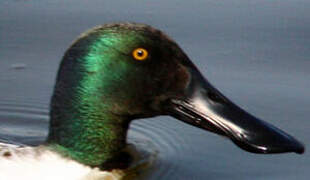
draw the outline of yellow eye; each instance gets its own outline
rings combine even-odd
[[[137,49],[133,50],[132,55],[135,59],[141,61],[146,60],[146,59],[148,56],[148,51],[146,49],[142,48],[135,48]]]

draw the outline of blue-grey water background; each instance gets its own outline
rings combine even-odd
[[[211,83],[237,104],[251,113],[277,126],[301,140],[308,147],[310,146],[309,121],[310,93],[310,0],[288,0],[232,1],[200,0],[186,1],[168,0],[152,1],[132,0],[128,1],[96,0],[91,1],[75,0],[56,0],[50,1],[28,0],[1,0],[0,5],[0,138],[6,138],[25,143],[36,143],[43,140],[47,132],[49,102],[58,65],[65,50],[80,33],[96,25],[112,22],[127,21],[146,23],[163,30],[176,40]],[[228,140],[208,132],[195,128],[169,117],[159,117],[134,122],[129,133],[129,137],[136,137],[150,141],[159,151],[155,167],[146,179],[252,179],[308,180],[310,175],[310,157],[308,151],[303,155],[290,154],[272,155],[258,155],[242,151]]]

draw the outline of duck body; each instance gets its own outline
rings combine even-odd
[[[147,25],[131,23],[120,23],[98,26],[83,34],[69,47],[61,61],[51,102],[49,134],[45,143],[36,147],[17,146],[6,144],[1,144],[0,167],[0,179],[49,179],[120,179],[124,174],[116,170],[129,168],[132,160],[126,151],[127,131],[132,120],[160,115],[169,115],[194,126],[225,136],[230,139],[238,146],[247,151],[257,153],[275,153],[290,152],[303,153],[304,147],[296,139],[271,125],[249,114],[234,104],[210,84],[202,75],[177,44],[170,38],[160,31]]]
[[[43,145],[35,147],[25,146],[19,146],[11,144],[4,144],[0,143],[0,179],[8,179],[15,180],[19,179],[32,180],[56,180],[54,179],[63,180],[106,180],[104,179],[114,180],[121,179],[124,175],[122,171],[118,170],[110,171],[102,171],[98,168],[93,168],[82,164],[78,162],[71,159],[65,157]]]

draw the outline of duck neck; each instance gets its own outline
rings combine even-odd
[[[126,105],[127,92],[119,88],[128,82],[123,80],[123,83],[115,83],[115,79],[125,79],[126,74],[121,73],[121,68],[127,68],[123,66],[118,67],[116,62],[110,59],[111,54],[105,52],[109,46],[102,46],[102,40],[98,39],[96,34],[81,39],[74,43],[65,54],[59,68],[51,104],[49,133],[47,141],[47,144],[55,150],[68,157],[86,165],[95,166],[99,166],[113,158],[119,156],[118,154],[126,145],[126,137],[130,119],[128,113],[129,105]],[[117,65],[119,71],[114,72]]]
[[[127,133],[128,125],[127,121],[122,120],[118,117],[111,115],[105,114],[105,116],[94,116],[89,113],[90,117],[86,117],[82,115],[77,113],[72,117],[68,119],[63,119],[62,123],[57,125],[50,126],[50,132],[48,138],[48,143],[50,147],[59,152],[63,155],[84,164],[92,166],[100,166],[105,162],[111,159],[119,153],[125,147],[126,143],[126,137]]]
[[[49,134],[47,139],[47,143],[52,149],[69,158],[77,161],[83,164],[95,167],[99,167],[107,161],[116,157],[121,150],[126,146],[126,140],[127,132],[130,120],[124,116],[114,114],[110,109],[114,106],[109,100],[106,101],[95,95],[91,91],[81,91],[84,93],[78,93],[72,89],[63,91],[71,86],[63,87],[62,85],[56,84],[56,88],[52,100],[51,105]],[[60,91],[57,90],[61,87],[57,87],[58,86],[62,86]]]

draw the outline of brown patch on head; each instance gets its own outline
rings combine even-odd
[[[182,96],[184,96],[184,91],[187,87],[190,82],[191,75],[190,74],[185,66],[181,64],[176,64],[178,65],[173,68],[175,69],[169,69],[174,72],[165,74],[167,75],[166,79],[162,80],[161,83],[162,88],[161,89],[162,94],[159,95],[152,99],[152,103],[151,106],[153,110],[161,110],[162,106],[162,103],[165,103],[168,99],[172,98],[176,98]]]
[[[174,88],[181,90],[183,90],[188,86],[190,78],[190,74],[186,68],[182,65],[179,64],[179,65],[176,71],[175,76],[175,82],[176,82],[178,83],[174,84]]]

